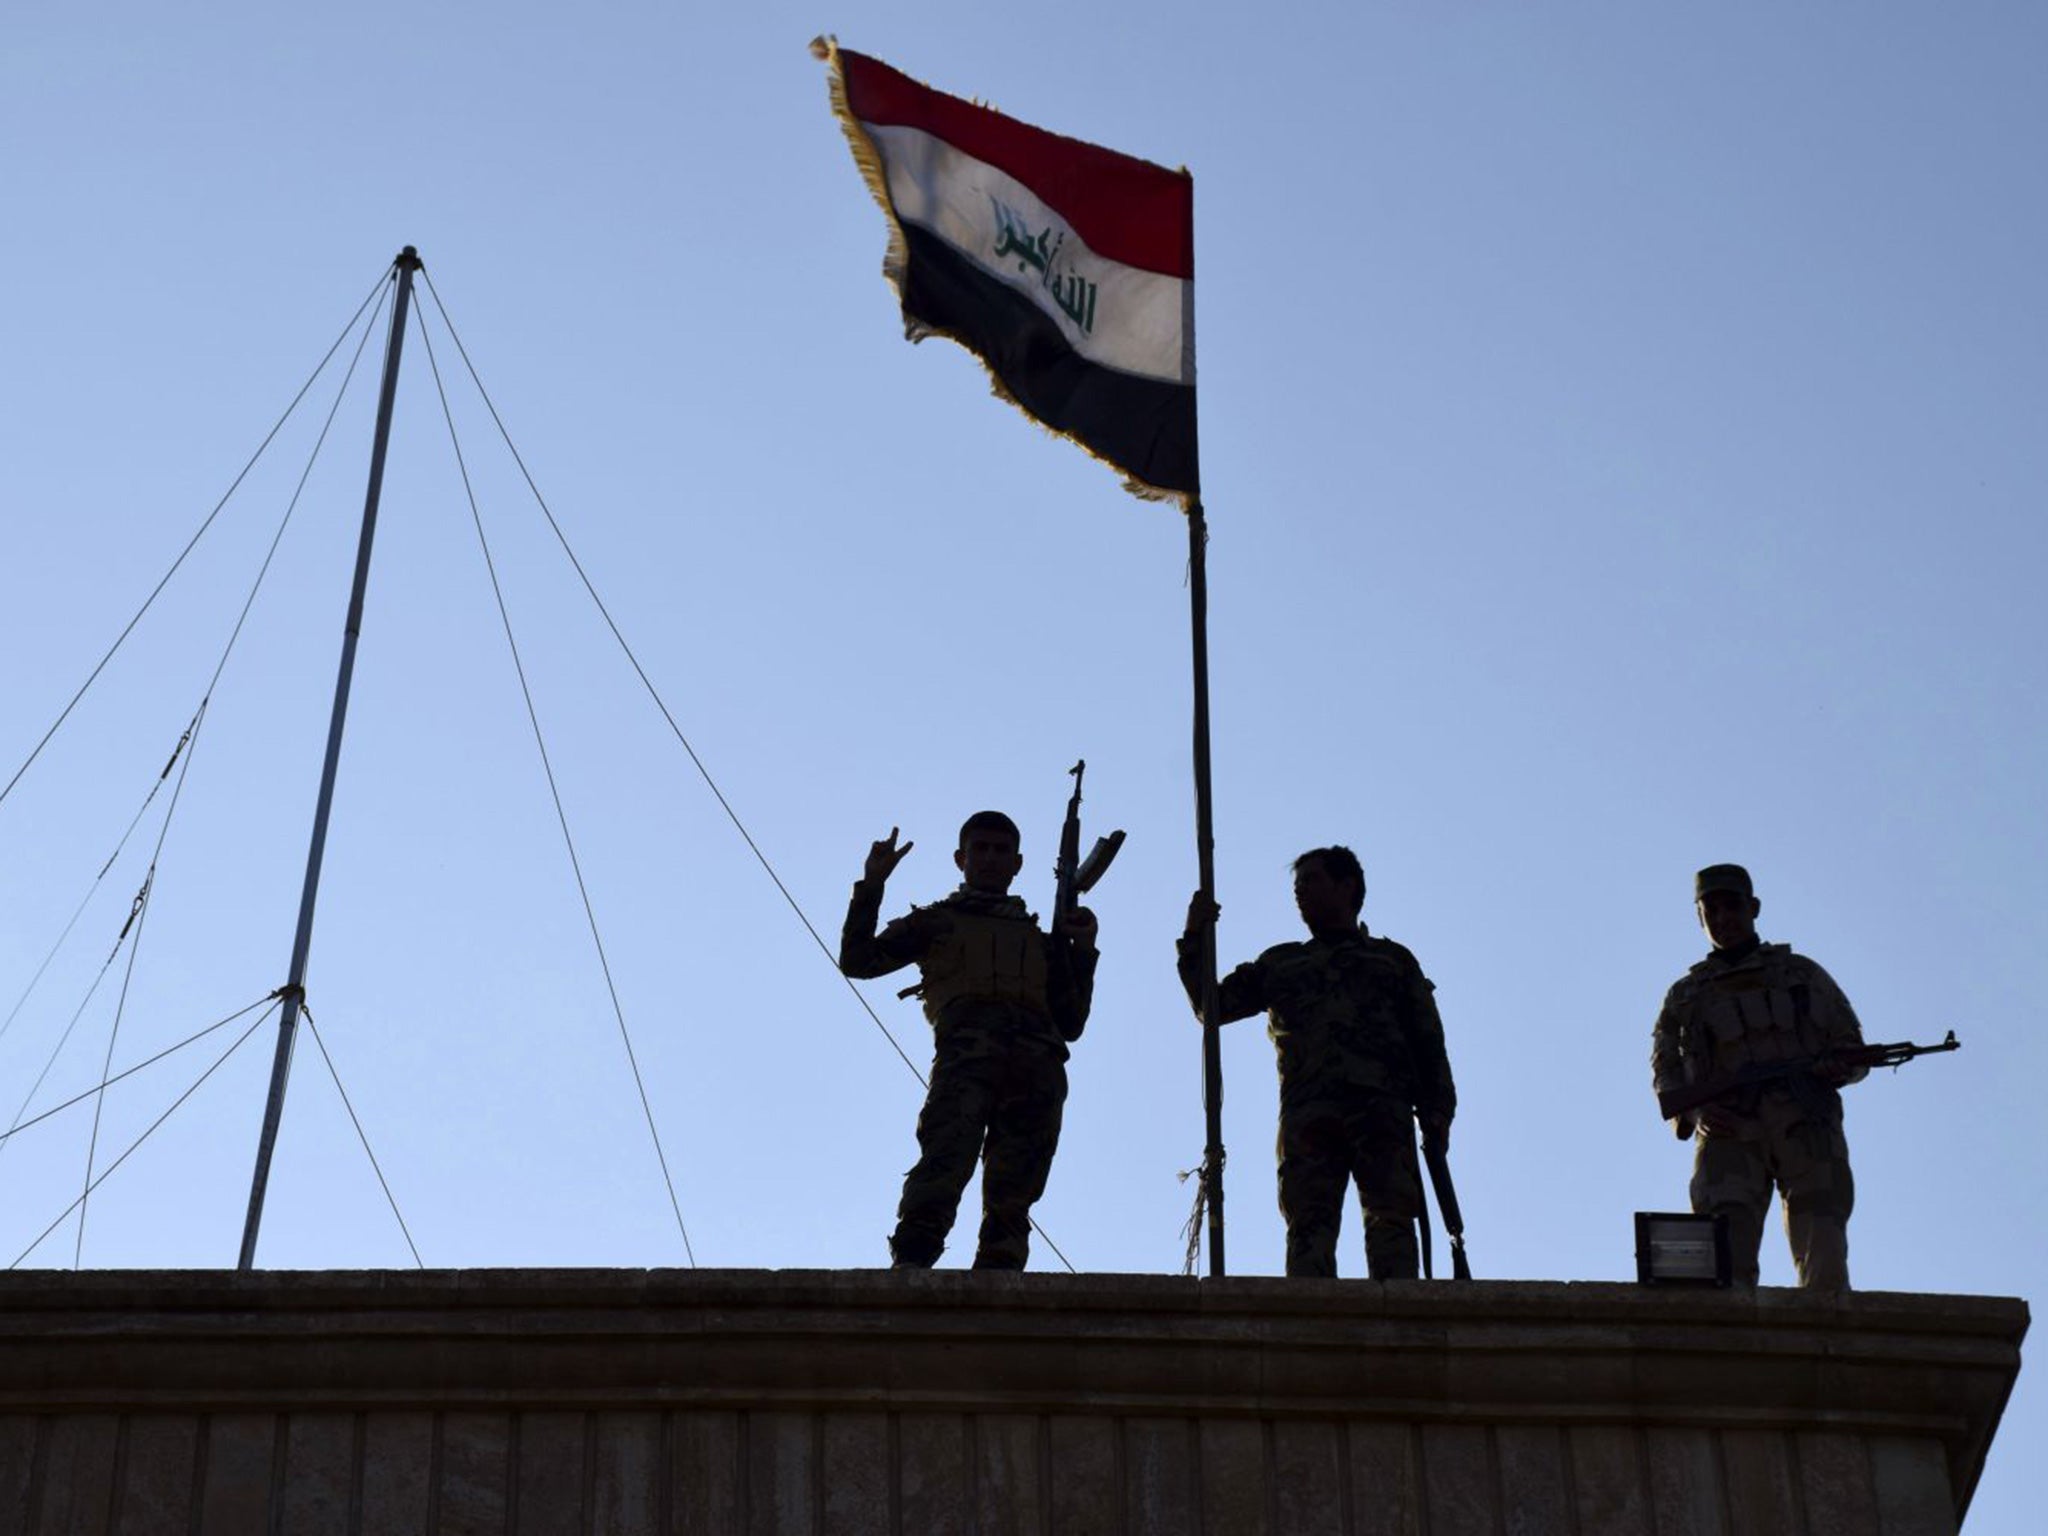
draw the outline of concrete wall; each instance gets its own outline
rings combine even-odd
[[[352,1532],[1031,1533],[1579,1533],[1938,1533],[1956,1530],[2017,1367],[2028,1312],[2020,1301],[1863,1294],[1828,1301],[1786,1291],[1702,1295],[1593,1284],[1306,1282],[965,1273],[524,1272],[401,1274],[36,1274],[0,1277],[0,1532]]]

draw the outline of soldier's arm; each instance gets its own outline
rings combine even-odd
[[[1653,1043],[1651,1059],[1653,1092],[1660,1093],[1687,1082],[1682,1056],[1681,1026],[1678,1009],[1674,1005],[1675,988],[1668,993],[1653,1029]],[[1669,1122],[1679,1140],[1690,1140],[1696,1129],[1697,1123],[1695,1114],[1686,1113],[1672,1118]]]
[[[1852,1049],[1866,1044],[1859,1020],[1842,989],[1820,965],[1808,962],[1810,969],[1809,985],[1826,1050]],[[1826,1081],[1838,1086],[1860,1081],[1869,1074],[1868,1066],[1844,1068],[1830,1063],[1818,1074]]]
[[[1262,963],[1256,960],[1242,964],[1220,980],[1218,989],[1219,1009],[1218,1024],[1226,1024],[1261,1013],[1267,1008],[1265,973]],[[1191,1005],[1199,1018],[1201,1007],[1198,946],[1193,938],[1184,935],[1178,942],[1178,970]]]
[[[1094,981],[1100,954],[1094,941],[1094,922],[1091,913],[1086,923],[1073,927],[1065,939],[1053,942],[1066,942],[1067,964],[1051,966],[1049,978],[1049,1004],[1064,1038],[1070,1041],[1079,1039],[1091,1013]]]
[[[1434,999],[1435,988],[1412,955],[1403,950],[1408,976],[1408,1027],[1411,1056],[1416,1066],[1416,1112],[1426,1131],[1443,1140],[1447,1139],[1449,1126],[1455,1115],[1457,1096],[1445,1042],[1441,1018]]]
[[[930,946],[931,924],[917,908],[876,931],[884,889],[881,882],[864,879],[854,885],[842,931],[838,964],[847,976],[862,979],[884,976],[920,959]]]
[[[1191,897],[1183,933],[1176,941],[1177,971],[1191,1006],[1199,1020],[1202,1011],[1201,981],[1199,976],[1201,957],[1200,945],[1204,931],[1212,931],[1219,911],[1214,901],[1197,892]]]

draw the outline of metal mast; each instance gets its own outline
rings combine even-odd
[[[271,1161],[280,1121],[298,1019],[301,1010],[316,900],[364,602],[403,341],[415,273],[422,267],[415,247],[406,246],[394,262],[397,286],[385,357],[354,580],[348,608],[331,719],[288,978],[281,992],[283,1002],[276,1050],[237,1269],[247,1271],[253,1267]]]
[[[1200,499],[1191,499],[1187,509],[1189,532],[1189,579],[1193,665],[1193,747],[1199,881],[1202,900],[1213,903],[1215,892],[1207,637],[1206,520]],[[1198,933],[1203,1062],[1202,1078],[1206,1141],[1201,1173],[1212,1278],[1225,1276],[1222,1110],[1222,1084],[1215,924],[1203,923]]]

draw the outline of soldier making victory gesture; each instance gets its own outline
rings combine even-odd
[[[1009,887],[1022,866],[1018,828],[1002,813],[982,810],[963,824],[954,860],[964,879],[956,891],[930,906],[913,908],[876,933],[886,880],[914,844],[897,844],[898,829],[873,844],[849,903],[838,960],[848,977],[875,978],[914,963],[920,968],[922,1005],[936,1037],[927,1098],[917,1123],[920,1158],[906,1177],[890,1247],[895,1267],[932,1267],[941,1253],[978,1155],[983,1163],[983,1213],[974,1268],[1021,1270],[1028,1256],[1030,1208],[1043,1192],[1058,1140],[1066,1091],[1065,1063],[1088,1018],[1097,959],[1095,918],[1079,907],[1052,939]]]
[[[1843,1065],[1829,1053],[1863,1045],[1860,1025],[1845,995],[1823,968],[1784,945],[1762,943],[1755,927],[1761,906],[1745,868],[1723,863],[1700,870],[1695,879],[1695,910],[1713,949],[1669,990],[1654,1028],[1652,1066],[1656,1091],[1732,1078],[1748,1069],[1795,1061],[1811,1063],[1804,1070],[1737,1087],[1669,1121],[1680,1140],[1697,1138],[1690,1194],[1695,1214],[1728,1216],[1734,1279],[1752,1287],[1758,1281],[1761,1234],[1775,1187],[1782,1192],[1787,1231],[1801,1286],[1848,1289],[1846,1226],[1854,1195],[1838,1087],[1866,1076],[1868,1067]]]
[[[1219,1024],[1266,1011],[1278,1058],[1280,1101],[1278,1152],[1279,1203],[1287,1228],[1287,1275],[1335,1277],[1335,1250],[1347,1188],[1355,1179],[1364,1213],[1368,1271],[1374,1279],[1414,1278],[1420,1265],[1414,1223],[1423,1208],[1412,1115],[1433,1145],[1447,1145],[1457,1099],[1431,983],[1407,948],[1369,933],[1359,918],[1366,890],[1362,869],[1353,851],[1340,846],[1310,850],[1294,862],[1295,901],[1310,938],[1274,946],[1221,979]],[[1198,1012],[1199,930],[1218,917],[1218,908],[1197,893],[1179,946],[1180,975]]]

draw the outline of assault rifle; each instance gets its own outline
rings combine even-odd
[[[1075,781],[1065,816],[1055,868],[1056,887],[1050,927],[1055,962],[1064,969],[1071,967],[1071,943],[1061,930],[1066,919],[1077,909],[1080,896],[1091,890],[1107,870],[1123,844],[1126,834],[1120,829],[1097,839],[1085,860],[1080,859],[1082,783],[1086,760],[1079,760],[1069,772]]]
[[[1120,829],[1097,839],[1085,861],[1079,860],[1080,816],[1085,760],[1081,760],[1069,771],[1075,782],[1066,813],[1056,865],[1056,891],[1052,919],[1056,929],[1077,908],[1079,896],[1091,890],[1110,866],[1125,840],[1126,834]]]
[[[1751,1086],[1814,1073],[1827,1066],[1845,1069],[1884,1067],[1896,1068],[1919,1056],[1959,1050],[1959,1041],[1951,1029],[1940,1043],[1925,1045],[1906,1042],[1852,1047],[1786,1061],[1755,1064],[1721,1078],[1695,1084],[1683,1084],[1658,1092],[1659,1113],[1667,1120],[1675,1119],[1719,1098]]]
[[[1464,1244],[1464,1224],[1449,1169],[1446,1146],[1425,1135],[1422,1139],[1423,1156],[1450,1248],[1455,1280],[1470,1280],[1472,1276]],[[1428,1245],[1428,1224],[1426,1214],[1421,1221],[1423,1265],[1426,1277],[1431,1278]]]

